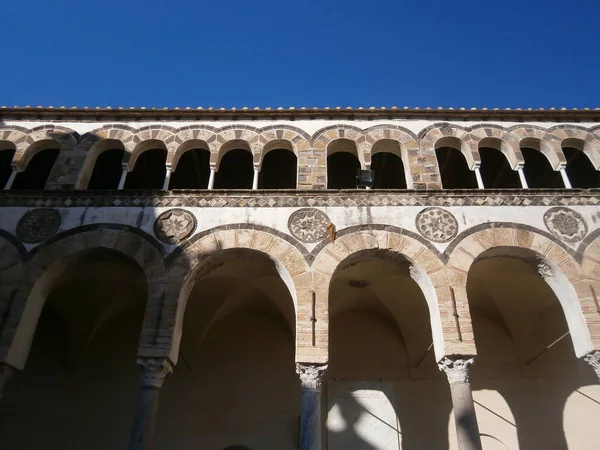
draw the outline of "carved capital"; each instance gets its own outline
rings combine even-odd
[[[303,390],[320,390],[322,382],[323,376],[327,368],[327,365],[306,364],[300,363],[296,363],[296,372],[299,376]]]
[[[589,353],[584,357],[584,361],[591,365],[596,374],[600,381],[600,351],[596,351],[596,350]]]
[[[161,387],[167,374],[171,373],[173,369],[172,363],[167,358],[142,358],[137,361],[140,366],[142,366],[141,387],[151,388],[155,388],[157,389]]]
[[[473,358],[467,359],[444,357],[438,363],[439,370],[445,372],[450,384],[457,383],[468,383],[469,381],[468,367],[475,362]]]

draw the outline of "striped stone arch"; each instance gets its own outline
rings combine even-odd
[[[310,319],[306,312],[310,309],[311,299],[310,294],[311,280],[305,249],[290,237],[280,232],[261,226],[254,226],[247,224],[238,224],[220,227],[206,231],[195,236],[187,243],[167,259],[168,267],[166,290],[164,298],[155,298],[149,309],[154,311],[153,321],[143,328],[153,332],[149,334],[143,334],[140,349],[140,356],[158,356],[167,357],[175,364],[178,359],[184,315],[188,298],[197,281],[204,275],[203,270],[210,267],[210,257],[214,257],[223,251],[233,249],[245,249],[263,254],[273,262],[287,287],[293,300],[296,314],[296,328],[298,333],[310,326]],[[297,357],[302,354],[301,348],[297,348]]]
[[[217,165],[217,170],[223,157],[227,152],[236,148],[241,148],[247,150],[252,154],[254,166],[258,164],[264,143],[257,128],[247,125],[236,124],[223,127],[219,129],[217,134],[218,150],[216,154],[211,154],[211,165]]]
[[[557,170],[565,165],[566,161],[560,145],[560,139],[556,136],[550,133],[545,129],[536,125],[516,125],[505,129],[511,135],[512,135],[520,148],[524,140],[533,140],[537,142],[539,146],[539,150],[544,154],[550,163],[553,169]]]
[[[513,170],[522,165],[524,160],[518,144],[513,135],[505,131],[502,126],[490,124],[481,124],[468,128],[468,134],[466,138],[473,146],[479,150],[483,146],[490,147],[500,151],[504,154],[508,161],[510,166]]]
[[[28,148],[34,143],[34,139],[30,135],[30,130],[23,127],[15,126],[0,126],[0,146],[2,140],[11,143],[15,150],[15,153],[23,154],[27,148]],[[2,150],[12,148],[9,146],[7,147],[3,146]]]
[[[419,134],[420,144],[422,150],[436,150],[443,146],[457,147],[456,141],[461,148],[457,148],[465,157],[468,167],[472,170],[480,164],[480,158],[478,148],[470,138],[469,134],[467,129],[461,126],[444,122],[431,125],[422,130]]]
[[[107,150],[120,148],[124,151],[123,162],[127,162],[131,153],[139,142],[139,138],[136,135],[136,129],[127,125],[115,124],[110,124],[91,131],[82,136],[81,142],[77,148],[76,157],[83,161],[75,183],[75,189],[86,189],[90,180],[95,165],[100,154]]]
[[[13,162],[17,167],[18,171],[24,171],[30,160],[39,152],[48,148],[59,147],[61,151],[72,151],[77,147],[80,137],[78,133],[68,128],[60,126],[55,126],[50,124],[36,127],[30,130],[29,135],[32,141],[28,147],[24,148],[22,152],[18,149],[13,158]]]
[[[313,148],[315,152],[315,156],[326,158],[329,154],[328,150],[331,143],[340,139],[346,139],[352,141],[356,144],[357,156],[362,167],[365,168],[366,164],[365,160],[366,146],[366,142],[363,138],[363,131],[358,127],[347,125],[332,125],[323,128],[315,132],[312,139]]]
[[[572,146],[586,154],[596,169],[600,169],[600,136],[591,132],[589,129],[579,126],[566,124],[552,127],[547,130],[548,133],[558,138],[560,142],[561,148],[566,145]]]
[[[297,157],[306,154],[311,151],[311,139],[309,134],[299,128],[283,124],[279,125],[273,125],[258,129],[262,146],[257,163],[261,165],[265,156],[269,151],[277,149],[285,149],[293,152]]]
[[[328,317],[329,289],[332,277],[341,263],[350,256],[362,251],[375,249],[386,250],[403,256],[412,264],[411,275],[420,287],[427,302],[429,311],[435,356],[438,361],[448,354],[458,353],[465,354],[474,354],[474,347],[465,342],[459,342],[454,325],[454,319],[446,269],[438,254],[410,232],[390,226],[369,226],[370,229],[364,229],[360,226],[341,231],[334,243],[329,243],[320,249],[312,265],[314,276],[314,287],[316,298],[317,324],[319,333],[323,333],[322,338],[317,333],[317,344],[326,349],[328,329]]]
[[[598,322],[596,308],[590,294],[589,284],[581,267],[570,252],[544,232],[518,224],[504,223],[488,223],[468,230],[457,237],[448,249],[448,259],[447,263],[450,286],[453,290],[459,311],[468,312],[467,281],[469,270],[478,257],[486,251],[495,248],[519,248],[526,249],[550,269],[551,275],[543,274],[545,280],[556,295],[562,307],[571,336],[576,355],[580,357],[588,353],[594,348],[600,348],[600,334],[593,337],[590,333],[594,324]],[[469,335],[473,334],[469,319]]]
[[[173,171],[176,171],[177,165],[182,155],[187,151],[193,149],[204,149],[209,151],[211,155],[217,155],[220,146],[218,140],[218,129],[208,125],[190,125],[179,128],[176,134],[176,140],[178,147],[174,153],[169,153],[167,157],[167,165],[171,165]]]
[[[110,249],[120,253],[135,262],[145,273],[148,290],[147,308],[144,320],[145,331],[150,313],[148,307],[157,303],[163,297],[165,277],[165,270],[162,255],[162,249],[153,238],[135,228],[116,224],[95,224],[72,229],[61,233],[32,250],[24,267],[23,281],[16,292],[0,337],[0,360],[18,369],[22,369],[26,361],[39,317],[54,280],[78,263],[77,257],[84,255],[87,251],[95,249]]]
[[[178,130],[176,128],[166,125],[151,125],[137,129],[135,135],[137,139],[137,143],[131,153],[126,153],[128,167],[128,171],[132,171],[139,156],[145,151],[156,148],[163,148],[168,154],[174,154],[181,143],[177,139],[176,134]]]

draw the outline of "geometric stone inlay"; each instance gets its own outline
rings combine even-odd
[[[330,221],[327,215],[323,212],[314,208],[303,208],[291,214],[288,221],[288,227],[292,235],[297,239],[306,243],[314,243],[318,242],[327,236],[327,229],[330,224]]]
[[[579,213],[571,209],[564,207],[555,207],[549,209],[545,212],[543,217],[544,223],[550,232],[560,239],[567,242],[577,242],[581,240],[586,236],[588,229],[586,222]]]
[[[435,207],[430,207],[419,212],[416,218],[416,228],[424,237],[431,241],[441,243],[447,242],[456,236],[458,232],[458,223],[455,217],[449,212],[443,209]]]
[[[171,209],[159,215],[154,224],[154,233],[157,238],[163,242],[169,244],[176,244],[186,239],[195,231],[197,223],[196,218],[190,213],[182,209]]]
[[[60,227],[61,223],[61,217],[59,212],[53,209],[41,208],[26,212],[18,223],[16,229],[16,235],[23,243],[40,243],[54,236]]]

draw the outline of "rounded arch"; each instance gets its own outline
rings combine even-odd
[[[217,229],[209,230],[196,236],[171,259],[167,276],[167,284],[164,301],[157,302],[157,298],[151,307],[158,315],[154,320],[159,323],[158,333],[164,345],[164,355],[176,364],[178,359],[184,315],[188,297],[195,284],[211,267],[209,258],[224,250],[237,249],[245,249],[254,251],[267,257],[273,262],[277,271],[290,292],[296,314],[296,329],[300,328],[298,312],[302,302],[300,288],[307,285],[306,275],[308,270],[307,261],[297,247],[272,232],[248,228],[237,228],[231,229]],[[146,352],[157,352],[152,340],[145,340]]]
[[[490,249],[517,248],[528,252],[540,262],[539,269],[542,276],[558,298],[563,310],[572,339],[575,352],[579,358],[593,349],[592,339],[587,325],[596,320],[593,314],[584,311],[595,311],[588,298],[582,296],[581,281],[585,278],[580,266],[564,248],[543,234],[532,229],[526,229],[516,224],[503,224],[491,223],[465,232],[456,239],[449,250],[447,267],[452,289],[454,289],[459,308],[469,309],[466,290],[467,276],[472,265],[479,256]]]
[[[479,164],[480,159],[477,147],[469,139],[467,129],[457,125],[446,123],[436,123],[422,130],[419,134],[421,149],[426,150],[431,149],[436,150],[443,147],[451,147],[461,151],[465,158],[469,169],[472,170]]]
[[[549,133],[541,127],[533,125],[518,125],[506,129],[514,137],[514,141],[518,142],[519,148],[528,147],[532,147],[545,155],[553,169],[557,170],[567,162],[560,148],[560,140],[555,136]]]
[[[269,151],[282,148],[292,151],[297,157],[301,151],[307,151],[311,149],[310,139],[310,135],[299,128],[287,125],[274,125],[260,129],[260,141],[263,146],[258,159],[257,163],[261,164],[264,157]]]
[[[124,152],[122,163],[126,158],[126,148],[122,140],[110,138],[103,138],[105,139],[96,140],[87,151],[87,155],[81,168],[75,185],[75,189],[86,189],[92,177],[93,172],[99,157],[102,153],[108,150],[122,150]]]
[[[84,254],[95,249],[108,249],[114,251],[135,262],[144,272],[148,288],[147,310],[144,319],[144,331],[148,328],[149,314],[148,306],[154,304],[162,298],[164,289],[165,271],[160,248],[153,238],[134,228],[110,224],[99,224],[78,228],[61,233],[50,240],[32,250],[24,269],[23,281],[17,291],[11,306],[5,326],[0,337],[1,360],[19,369],[24,368],[39,316],[45,303],[47,291],[55,278],[67,270],[70,264],[77,264],[77,260],[67,262],[66,258]]]
[[[174,153],[169,153],[167,157],[167,165],[171,165],[172,172],[176,172],[177,166],[183,154],[188,151],[196,149],[205,150],[211,152],[210,147],[207,142],[201,139],[191,139],[183,142],[177,149]]]
[[[256,154],[253,151],[248,141],[241,139],[234,139],[223,142],[219,148],[217,154],[211,154],[211,159],[210,163],[215,166],[217,173],[219,169],[224,156],[229,152],[233,150],[243,150],[248,152],[252,155],[253,162]]]
[[[595,169],[600,169],[600,137],[594,134],[587,129],[586,128],[574,125],[558,125],[548,129],[547,132],[559,139],[562,148],[569,146],[576,148],[587,155]]]
[[[344,234],[333,243],[329,243],[320,249],[312,266],[315,274],[316,309],[327,309],[329,298],[329,286],[332,278],[338,267],[348,258],[360,252],[373,249],[384,250],[400,255],[411,264],[410,275],[422,291],[428,305],[436,361],[442,359],[447,353],[444,330],[452,316],[448,313],[449,309],[445,302],[448,298],[444,290],[448,282],[444,265],[435,253],[417,239],[400,231],[395,231],[382,229],[357,231]]]
[[[470,128],[469,137],[477,149],[488,147],[502,152],[509,162],[510,166],[513,170],[517,169],[519,165],[523,163],[524,159],[519,147],[513,136],[505,131],[502,127],[490,125],[480,125]]]
[[[140,139],[130,154],[126,154],[125,156],[127,160],[127,169],[130,173],[134,168],[137,161],[140,155],[146,151],[150,150],[159,149],[164,150],[168,154],[170,153],[169,148],[167,144],[164,140],[160,139],[150,139],[146,140]]]
[[[217,152],[211,160],[211,164],[217,165],[217,171],[224,154],[231,150],[239,148],[247,150],[252,154],[255,165],[256,164],[262,149],[263,144],[260,135],[255,127],[243,125],[230,125],[220,129],[217,134],[218,148]]]
[[[186,151],[193,148],[200,148],[209,150],[212,159],[212,155],[216,155],[220,146],[218,140],[217,129],[208,125],[191,125],[180,128],[177,132],[175,140],[178,146],[175,152],[168,155],[167,164],[171,164],[174,171],[182,154]]]
[[[30,135],[29,130],[25,128],[16,126],[0,126],[0,141],[6,141],[12,143],[16,152],[16,153],[23,154],[27,148],[28,148],[34,143],[34,139]]]
[[[365,149],[365,142],[363,138],[363,133],[361,129],[355,126],[333,125],[321,129],[314,133],[312,141],[315,150],[326,154],[326,156],[330,154],[330,146],[334,141],[339,140],[352,141],[356,147],[356,155],[360,162],[362,167],[364,167],[365,161],[364,157]]]

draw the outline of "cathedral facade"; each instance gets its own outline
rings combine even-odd
[[[11,450],[48,449],[208,450],[597,449],[595,427],[600,421],[600,110],[494,110],[370,108],[211,109],[37,108],[0,108],[0,447]]]

